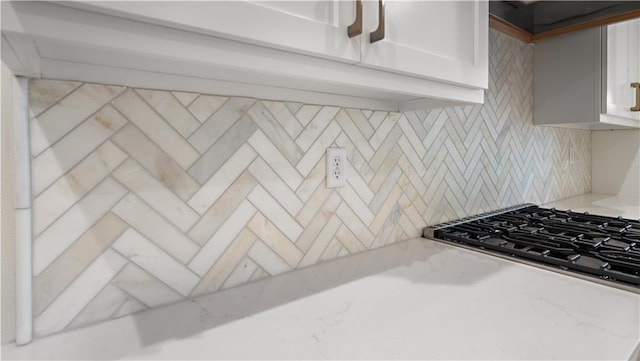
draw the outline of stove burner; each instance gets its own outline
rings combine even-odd
[[[542,208],[531,204],[527,204],[476,217],[425,228],[424,237],[453,242],[561,268],[570,271],[640,288],[640,220],[633,220],[580,213]]]

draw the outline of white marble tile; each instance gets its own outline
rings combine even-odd
[[[174,257],[185,265],[199,251],[200,247],[164,218],[134,194],[130,193],[114,206],[112,211],[121,218],[156,245]]]
[[[403,114],[398,121],[398,124],[402,130],[404,135],[408,141],[414,149],[420,159],[422,159],[426,154],[426,149],[423,144],[421,140],[407,118]]]
[[[324,155],[326,153],[326,149],[332,144],[341,131],[341,129],[335,121],[332,121],[315,141],[296,165],[296,169],[303,175],[307,175]]]
[[[340,108],[328,106],[323,106],[320,110],[314,117],[309,124],[306,125],[304,130],[296,140],[296,144],[305,151],[308,151],[309,149],[319,136],[334,118]]]
[[[409,162],[407,158],[403,154],[398,160],[398,164],[413,186],[417,192],[421,195],[425,193],[426,187],[422,177],[418,174],[413,166]]]
[[[31,79],[29,82],[29,102],[30,118],[37,116],[52,105],[58,102],[62,98],[78,87],[81,83],[78,82],[42,79]]]
[[[257,239],[256,235],[246,228],[239,233],[220,257],[203,277],[198,285],[191,294],[196,295],[213,292],[221,288],[225,281],[234,270],[236,266],[243,258]]]
[[[291,164],[273,144],[264,134],[262,131],[258,130],[249,138],[248,142],[254,149],[272,169],[276,170],[283,180],[291,189],[295,190],[302,183],[303,178]]]
[[[270,248],[262,242],[259,241],[254,243],[253,247],[249,250],[248,254],[254,262],[267,272],[270,275],[277,275],[288,271],[292,268],[283,259]]]
[[[70,284],[97,258],[106,250],[112,242],[126,230],[127,225],[112,213],[107,213],[88,230],[38,276],[33,278],[33,315],[40,315],[45,308],[51,304],[64,290]]]
[[[34,319],[34,330],[36,335],[45,335],[61,331],[74,319],[91,300],[126,264],[126,259],[112,250],[107,250],[86,269],[51,305],[39,316]]]
[[[367,204],[362,201],[362,200],[348,183],[346,187],[338,188],[338,192],[342,197],[343,199],[365,224],[370,224],[374,217],[374,215],[370,209],[369,209]]]
[[[171,93],[176,97],[176,98],[183,106],[188,107],[199,95],[200,94],[196,93],[172,91]]]
[[[360,131],[354,122],[345,110],[340,110],[335,117],[336,122],[338,123],[344,132],[350,139],[354,145],[367,161],[375,154],[374,149],[370,145],[367,139]]]
[[[98,110],[110,100],[125,88],[120,87],[99,85],[95,84],[83,84],[72,93],[37,117],[31,120],[30,124],[31,150],[32,156],[37,156],[42,152],[54,144],[68,132],[86,119]]]
[[[284,102],[284,103],[290,111],[292,114],[296,114],[304,104],[297,102]]]
[[[366,115],[366,110],[362,113],[367,117],[369,122],[372,126],[374,129],[378,129],[383,122],[389,114],[388,112],[382,111],[376,111],[370,112],[369,116]]]
[[[139,89],[135,91],[150,105],[170,124],[184,137],[188,137],[190,135],[200,126],[200,122],[180,104],[178,100],[168,92],[143,89]]]
[[[148,273],[132,263],[128,263],[114,278],[110,284],[116,286],[135,298],[137,300],[149,307],[154,307],[179,301],[184,298],[172,289],[155,278]]]
[[[316,263],[319,259],[327,246],[331,241],[335,235],[338,229],[342,224],[341,219],[334,214],[327,223],[305,255],[298,265],[300,267],[306,267]]]
[[[246,115],[247,111],[255,101],[255,99],[245,98],[236,98],[234,97],[225,102],[211,117],[208,117],[202,126],[188,138],[189,143],[202,154],[211,146],[230,128],[241,118]],[[191,108],[199,104],[201,97],[193,103]]]
[[[386,199],[380,209],[377,213],[374,219],[369,223],[369,227],[372,233],[378,234],[388,216],[394,209],[402,193],[401,189],[396,185]]]
[[[368,204],[372,201],[375,195],[373,191],[369,187],[367,183],[361,176],[359,172],[355,171],[351,171],[354,167],[347,161],[347,181],[363,201]]]
[[[306,224],[303,232],[296,242],[296,246],[305,253],[309,249],[325,225],[329,220],[341,202],[341,197],[335,192],[331,192],[319,209],[310,220],[308,224]]]
[[[111,318],[114,313],[129,299],[129,296],[117,288],[110,284],[106,285],[75,318],[66,329],[72,329],[84,326]]]
[[[351,253],[355,253],[360,252],[365,250],[366,248],[359,240],[358,236],[351,232],[348,227],[343,223],[336,233],[335,238]]]
[[[392,190],[397,185],[398,181],[402,175],[401,169],[396,165],[386,174],[386,178],[384,182],[376,192],[374,197],[369,204],[369,208],[375,215],[379,210],[386,198]]]
[[[184,232],[191,228],[197,221],[199,217],[197,213],[172,192],[166,188],[158,181],[133,160],[129,159],[114,171],[113,176],[124,185],[158,212]]]
[[[77,127],[58,142],[43,152],[32,160],[32,185],[34,194],[38,195],[47,187],[63,175],[94,150],[120,128],[126,124],[126,120],[111,106],[107,106]]]
[[[301,226],[306,227],[315,217],[318,211],[322,206],[327,199],[332,193],[332,190],[322,186],[318,186],[316,190],[306,202],[301,210],[297,214],[295,219]]]
[[[375,237],[373,233],[369,229],[367,224],[363,223],[353,210],[345,203],[342,203],[336,210],[336,214],[340,217],[343,222],[357,237],[366,247],[369,247],[371,243]]]
[[[198,277],[188,269],[133,229],[130,228],[115,241],[112,247],[128,259],[166,284],[181,294],[186,297],[199,281]]]
[[[285,208],[290,215],[295,216],[303,206],[303,204],[297,196],[272,169],[265,163],[263,159],[258,157],[251,164],[248,169],[248,170],[262,186],[266,190],[274,197],[277,199],[281,206]]]
[[[309,174],[305,178],[296,191],[296,195],[304,202],[307,202],[312,195],[318,187],[325,187],[326,171],[326,153],[316,164]]]
[[[143,304],[133,298],[129,298],[113,315],[113,319],[134,313],[147,309],[147,307]]]
[[[257,185],[248,196],[247,199],[271,221],[290,240],[294,241],[299,237],[303,230],[301,226],[296,221],[263,187]]]
[[[251,191],[258,183],[256,179],[248,172],[243,172],[225,192],[209,209],[192,228],[187,235],[201,245],[205,244],[213,234],[234,211],[238,205],[242,202]]]
[[[291,139],[287,133],[278,122],[262,104],[261,102],[257,102],[249,109],[248,113],[261,130],[289,162],[293,164],[297,163],[304,153],[298,146],[295,141]]]
[[[399,139],[398,144],[402,149],[404,154],[415,169],[418,174],[422,177],[426,172],[426,168],[423,162],[422,163],[422,158],[418,155],[405,136],[404,135]]]
[[[201,249],[199,253],[191,260],[188,267],[200,276],[204,276],[213,265],[214,265],[234,239],[243,229],[256,212],[256,208],[247,201],[243,201],[228,219],[220,226],[216,232]]]
[[[197,99],[192,99],[192,93],[182,93],[173,92],[184,105],[189,101],[188,109],[202,124],[230,98],[221,96],[201,95],[197,96]]]
[[[367,140],[373,135],[374,129],[369,121],[365,115],[364,110],[350,108],[346,108],[345,110],[349,116],[351,118],[362,134]]]
[[[190,198],[199,189],[199,184],[185,171],[167,154],[159,147],[149,139],[137,128],[133,124],[128,124],[111,138],[113,141],[137,162],[156,178],[163,186],[170,190],[183,200]]]
[[[128,90],[113,101],[113,105],[130,121],[134,124],[148,137],[182,167],[187,168],[199,157],[199,153],[175,130],[132,90]]]
[[[238,149],[238,150],[194,195],[187,203],[202,216],[218,199],[224,192],[246,168],[253,160],[256,156],[255,152],[247,143]]]
[[[305,104],[296,112],[296,118],[300,121],[302,125],[306,127],[316,115],[323,107],[319,105],[315,105]]]
[[[86,231],[126,194],[126,189],[110,178],[107,178],[71,208],[52,225],[35,239],[33,245],[33,268],[34,276],[38,276],[42,272]]]
[[[238,263],[236,267],[226,280],[221,288],[224,289],[233,287],[242,284],[249,282],[251,277],[258,268],[257,264],[249,258],[245,258],[240,262]]]
[[[189,174],[195,178],[200,184],[204,184],[241,146],[245,144],[247,140],[253,133],[258,128],[250,117],[244,115],[239,119],[235,120],[231,125],[229,129],[222,135],[223,130],[219,130],[219,137],[202,155],[189,169]],[[215,121],[214,119],[209,121]]]
[[[303,257],[303,253],[288,238],[261,214],[257,213],[251,220],[248,225],[248,226],[259,238],[288,263],[290,267],[295,267]]]
[[[342,248],[343,248],[341,243],[335,238],[333,238],[326,247],[319,259],[318,262],[325,262],[337,258],[338,254]]]
[[[36,236],[41,232],[108,175],[114,169],[126,159],[126,155],[108,140],[64,176],[60,178],[33,200],[33,231]]]
[[[287,106],[282,102],[262,101],[263,104],[280,124],[290,137],[295,139],[303,130],[304,128],[291,112]]]

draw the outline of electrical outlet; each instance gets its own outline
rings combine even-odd
[[[346,186],[347,168],[347,154],[345,148],[327,148],[327,188],[334,188]]]

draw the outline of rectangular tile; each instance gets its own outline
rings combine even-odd
[[[33,315],[40,315],[45,308],[51,304],[64,290],[76,278],[101,254],[108,249],[109,245],[126,230],[127,225],[111,213],[107,213],[99,220],[45,270],[33,279]]]
[[[132,296],[137,300],[149,307],[155,307],[180,301],[184,298],[179,294],[166,285],[161,282],[139,267],[132,263],[128,263],[111,282],[111,284],[123,290],[128,294]]]
[[[38,235],[47,227],[107,176],[114,169],[126,159],[126,155],[108,140],[64,176],[60,178],[53,184],[38,196],[33,199],[33,229],[34,235]]]
[[[168,155],[159,147],[148,138],[137,128],[130,123],[113,136],[112,140],[121,148],[143,167],[165,187],[174,193],[184,201],[191,197],[199,189],[199,184],[188,174]]]
[[[348,227],[350,231],[354,233],[360,242],[366,247],[370,247],[371,243],[375,237],[374,235],[368,227],[368,225],[364,224],[360,219],[346,203],[342,203],[336,210],[336,214],[340,217],[344,224]]]
[[[351,231],[345,224],[342,224],[336,233],[335,238],[351,253],[355,253],[360,252],[366,250],[366,248],[360,241],[357,236],[353,233]]]
[[[426,168],[420,156],[416,152],[413,147],[412,147],[404,136],[399,139],[398,143],[402,150],[404,154],[412,165],[418,174],[418,175],[422,176],[426,173]]]
[[[217,200],[224,192],[249,165],[257,155],[250,146],[246,144],[241,147],[238,150],[193,196],[187,203],[202,216]]]
[[[360,176],[359,172],[352,170],[354,169],[353,165],[349,162],[347,162],[347,180],[349,183],[364,202],[368,204],[371,202],[375,195],[365,180]]]
[[[306,202],[303,207],[298,213],[295,218],[301,226],[306,227],[313,219],[318,211],[322,206],[327,199],[333,192],[331,189],[325,187],[319,186],[310,198]]]
[[[342,248],[342,244],[335,238],[333,238],[326,247],[324,251],[320,257],[318,261],[319,263],[329,261],[334,259],[337,258],[338,254]]]
[[[381,146],[390,134],[392,130],[396,124],[399,117],[399,113],[389,113],[380,121],[380,125],[376,125],[372,124],[376,130],[369,140],[370,145],[376,150]],[[377,116],[383,114],[380,112],[375,112],[370,119],[370,122],[378,119]]]
[[[239,263],[249,250],[258,237],[250,231],[245,228],[232,242],[218,260],[204,276],[192,294],[196,295],[213,292],[219,289],[234,270],[236,265]]]
[[[258,157],[251,164],[248,169],[249,171],[262,186],[266,190],[274,197],[276,197],[282,207],[284,207],[290,215],[295,216],[303,206],[303,204],[297,196],[284,182],[262,159]]]
[[[304,179],[300,174],[264,134],[262,131],[258,130],[249,138],[248,142],[253,148],[264,160],[272,169],[276,170],[285,183],[293,190],[297,189]]]
[[[426,154],[426,149],[423,144],[421,140],[414,129],[409,123],[408,119],[404,115],[399,118],[398,124],[402,130],[407,140],[421,160]]]
[[[244,115],[238,120],[209,148],[203,154],[189,169],[189,174],[195,178],[200,184],[204,184],[237,150],[240,147],[244,144],[257,128],[251,117]]]
[[[101,321],[110,319],[129,298],[129,296],[117,288],[109,284],[103,288],[91,301],[73,320],[66,329],[69,330],[81,327]]]
[[[201,277],[205,275],[209,270],[219,259],[231,243],[247,224],[256,212],[256,208],[247,201],[243,201],[233,213],[220,227],[201,249],[199,253],[192,259],[188,266],[192,270]]]
[[[146,103],[132,90],[128,90],[113,101],[113,105],[130,121],[134,124],[148,137],[183,168],[187,168],[199,157],[199,153],[176,131]]]
[[[182,295],[186,297],[199,281],[198,277],[188,269],[133,229],[130,228],[114,242],[112,247],[128,259],[166,284]]]
[[[307,175],[325,154],[327,149],[334,141],[341,131],[339,125],[334,121],[332,121],[315,141],[296,165],[296,169],[303,175]]]
[[[32,185],[34,194],[37,195],[68,171],[84,158],[92,152],[120,128],[126,124],[126,120],[111,106],[106,106],[69,133],[59,141],[36,157],[32,159]]]
[[[338,206],[341,202],[341,197],[335,192],[331,192],[329,196],[319,210],[317,211],[308,224],[306,224],[303,232],[296,242],[297,247],[305,253],[310,247],[333,214]]]
[[[325,187],[326,179],[326,153],[316,164],[309,174],[305,178],[296,191],[296,195],[304,202],[307,202],[312,195],[318,187]]]
[[[290,267],[295,267],[303,256],[303,253],[281,232],[260,213],[257,213],[251,220],[247,226],[268,246],[288,263]]]
[[[323,106],[320,110],[314,117],[309,124],[306,125],[303,131],[296,140],[296,144],[303,150],[307,151],[333,119],[340,108],[328,106]]]
[[[248,109],[255,103],[255,99],[234,97],[225,102],[211,117],[207,119],[201,127],[188,138],[189,143],[202,154],[221,137],[229,129],[240,119],[246,115]],[[200,101],[198,100],[189,108],[195,108],[199,105]]]
[[[246,257],[240,262],[239,262],[233,271],[225,281],[221,289],[225,289],[229,288],[249,282],[253,274],[258,268],[257,264],[254,261],[247,257]]]
[[[83,84],[59,102],[55,104],[37,117],[30,121],[31,154],[35,157],[55,143],[71,130],[105,105],[115,96],[125,89],[123,87],[107,86],[95,84]]]
[[[366,203],[365,204],[349,184],[348,183],[346,187],[338,188],[338,192],[342,197],[343,199],[365,224],[370,224],[374,217],[374,215]]]
[[[191,228],[199,218],[198,214],[185,203],[176,195],[165,187],[150,174],[134,161],[129,159],[116,169],[112,175],[115,178],[162,215],[184,232]]]
[[[249,109],[248,113],[262,131],[272,143],[292,165],[293,164],[297,163],[304,153],[290,137],[278,122],[264,106],[261,102],[257,102]]]
[[[373,135],[374,129],[368,120],[360,109],[346,108],[345,110],[354,123],[362,134],[367,140]]]
[[[393,212],[402,193],[401,189],[397,186],[395,186],[391,193],[387,197],[374,219],[370,224],[369,227],[372,233],[376,234],[379,232],[388,216]]]
[[[296,113],[296,117],[305,128],[320,110],[321,110],[323,106],[317,105],[304,104]]]
[[[247,199],[271,221],[287,238],[293,242],[299,237],[303,229],[270,194],[261,186],[256,186],[248,196]]]
[[[51,305],[40,315],[34,319],[34,332],[36,336],[41,336],[62,331],[82,310],[94,297],[126,264],[126,259],[115,252],[111,250],[107,250],[86,269]]]
[[[189,93],[172,92],[180,100],[183,105],[188,106],[189,111],[202,123],[203,123],[213,114],[220,109],[223,104],[229,100],[228,97],[205,95],[198,95],[197,93],[194,99]]]
[[[197,93],[186,92],[172,91],[171,93],[183,106],[188,107],[192,102],[198,98],[199,94]]]
[[[377,213],[388,195],[396,186],[398,181],[402,175],[401,169],[396,165],[391,170],[387,175],[387,177],[384,182],[376,192],[375,196],[369,204],[369,208],[374,214]]]
[[[126,189],[110,178],[107,178],[71,208],[46,230],[36,237],[33,243],[33,268],[34,276],[40,275],[46,268],[84,233],[89,229],[126,194]]]
[[[179,261],[185,264],[199,251],[200,247],[138,197],[130,193],[116,204],[112,211],[140,233]]]
[[[342,224],[341,220],[335,215],[333,215],[313,243],[300,262],[299,267],[306,267],[317,263],[320,257],[329,243],[333,238],[338,229]]]
[[[207,211],[193,227],[188,233],[189,237],[201,245],[204,245],[214,233],[235,210],[239,204],[243,201],[258,183],[257,181],[249,172],[245,171],[233,183]]]
[[[335,119],[342,129],[366,160],[369,160],[374,154],[374,150],[370,145],[367,139],[360,131],[346,111],[342,110],[336,114]]]
[[[29,104],[30,118],[40,115],[40,114],[51,106],[57,103],[63,98],[81,85],[79,82],[42,79],[36,79],[32,78],[29,82]]]
[[[290,137],[294,139],[303,131],[304,127],[300,123],[290,111],[286,105],[282,102],[262,101],[263,104],[280,124]]]
[[[254,262],[267,272],[269,275],[274,276],[289,271],[292,267],[270,248],[261,241],[257,241],[249,251],[248,254]]]
[[[191,135],[201,124],[170,92],[144,89],[139,89],[135,91],[177,131],[184,137]]]

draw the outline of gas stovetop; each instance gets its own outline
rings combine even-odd
[[[615,284],[640,288],[640,220],[634,220],[581,213],[542,208],[532,204],[527,204],[491,213],[425,228],[424,237],[452,242],[470,247],[513,257],[563,270],[604,280]]]

